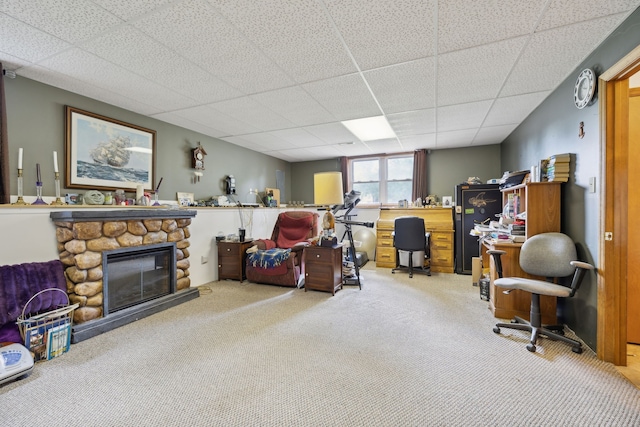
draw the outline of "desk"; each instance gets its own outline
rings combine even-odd
[[[503,277],[522,277],[542,280],[546,278],[529,275],[522,270],[519,265],[519,256],[522,243],[498,242],[491,240],[484,240],[481,249],[482,263],[483,267],[490,266],[490,308],[495,317],[505,319],[512,319],[515,315],[528,320],[530,316],[531,294],[521,290],[515,290],[508,294],[503,294],[502,289],[495,286],[494,282],[498,277],[492,257],[487,254],[487,250],[501,250],[506,252],[502,257]],[[556,307],[556,297],[541,295],[540,300],[540,307],[543,324],[557,324]]]
[[[396,218],[403,216],[416,216],[424,219],[426,232],[430,232],[430,262],[432,272],[454,273],[454,248],[453,239],[454,235],[453,212],[452,208],[433,207],[435,208],[381,208],[379,218],[376,225],[377,244],[376,242],[376,267],[396,268],[396,251],[393,245],[393,232]]]

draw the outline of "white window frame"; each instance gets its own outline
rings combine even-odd
[[[353,189],[354,179],[353,164],[357,161],[362,161],[379,160],[379,200],[387,200],[387,185],[389,181],[387,178],[387,162],[389,159],[410,157],[413,161],[413,153],[396,153],[391,155],[379,155],[369,156],[353,157],[348,159],[348,181],[349,189]],[[381,207],[395,206],[397,202],[382,203],[384,202],[372,203],[359,202],[358,207],[374,207],[383,206]],[[410,181],[413,185],[413,169],[411,175],[411,179],[401,181]]]

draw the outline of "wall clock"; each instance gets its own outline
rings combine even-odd
[[[196,148],[191,150],[192,152],[192,167],[195,169],[200,170],[204,170],[204,157],[207,153],[205,151],[199,144]]]
[[[596,79],[594,71],[588,68],[581,71],[576,81],[574,89],[574,103],[578,109],[583,109],[593,101],[595,93],[596,83]]]

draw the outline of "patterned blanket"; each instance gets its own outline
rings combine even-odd
[[[249,263],[253,267],[266,268],[270,268],[279,266],[289,258],[292,249],[276,249],[260,250],[256,252],[248,254],[247,258]]]

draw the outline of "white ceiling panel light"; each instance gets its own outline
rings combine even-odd
[[[395,133],[391,127],[385,116],[376,116],[366,118],[342,121],[342,124],[358,138],[362,141],[371,141],[385,139],[396,138]]]

